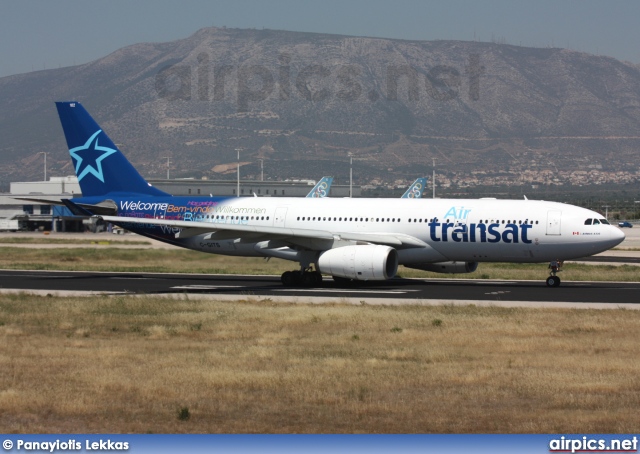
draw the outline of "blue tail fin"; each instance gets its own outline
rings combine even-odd
[[[333,177],[323,177],[314,187],[309,193],[306,197],[309,198],[317,198],[328,197],[330,189],[333,179]]]
[[[414,182],[400,198],[421,198],[426,185],[427,178],[417,178]]]
[[[111,193],[128,193],[161,196],[169,195],[147,183],[79,102],[56,102],[56,106],[81,189],[83,197],[99,196]]]

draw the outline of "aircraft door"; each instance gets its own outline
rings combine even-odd
[[[547,222],[546,235],[561,235],[561,211],[553,210],[548,211]]]
[[[273,226],[276,227],[285,227],[286,215],[288,207],[278,207],[275,212]]]

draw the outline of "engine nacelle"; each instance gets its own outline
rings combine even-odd
[[[475,272],[478,266],[478,262],[469,262],[449,261],[451,262],[426,263],[406,264],[405,267],[415,269],[432,272],[449,274],[468,273]]]
[[[352,246],[346,246],[328,250],[322,253],[319,257],[316,264],[319,272],[335,276],[358,280],[386,280],[394,277],[397,271],[398,261],[397,251],[391,247],[380,245],[356,245]]]

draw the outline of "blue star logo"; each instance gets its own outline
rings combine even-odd
[[[111,148],[99,146],[98,137],[102,130],[97,130],[87,141],[84,145],[69,150],[71,157],[76,160],[76,166],[75,171],[79,182],[88,174],[91,174],[104,183],[104,178],[102,166],[102,161],[109,156],[117,152],[117,150]]]

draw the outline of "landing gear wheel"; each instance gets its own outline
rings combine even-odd
[[[314,273],[305,272],[303,276],[302,277],[302,286],[305,287],[311,287],[315,286],[315,278],[313,274]]]
[[[281,276],[281,280],[282,284],[286,287],[314,287],[319,286],[322,282],[322,277],[321,273],[317,272],[306,271],[303,273],[299,271],[286,271]]]
[[[289,271],[285,271],[281,276],[281,280],[282,284],[286,287],[291,287],[297,284],[297,277],[295,272]]]
[[[559,277],[557,276],[550,276],[546,279],[546,283],[548,287],[557,287],[559,286],[561,281]]]
[[[303,279],[303,285],[306,287],[313,287],[320,286],[322,282],[322,277],[321,273],[317,272],[305,272]]]
[[[332,276],[333,279],[336,284],[342,286],[348,286],[352,284],[353,282],[353,280],[349,278],[347,278],[336,276]]]

